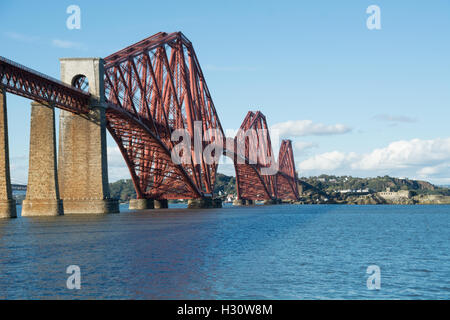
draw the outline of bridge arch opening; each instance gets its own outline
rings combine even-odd
[[[17,217],[21,217],[21,208],[22,202],[25,198],[26,194],[26,188],[28,181],[28,175],[30,136],[29,137],[30,127],[30,101],[29,99],[5,93],[5,120],[7,124],[6,129],[8,145],[8,152],[2,150],[5,154],[4,160],[8,160],[12,197],[15,201],[14,209]],[[5,180],[1,179],[2,187],[5,186]],[[2,201],[9,196],[2,194]],[[4,162],[0,165],[6,165]],[[0,216],[2,215],[0,211]],[[1,92],[0,95],[1,100]]]
[[[215,198],[219,198],[225,203],[231,203],[235,200],[237,195],[236,182],[236,174],[235,167],[232,156],[227,154],[222,154],[219,159],[218,166],[215,179],[214,191],[213,193]]]
[[[89,82],[88,78],[85,75],[79,74],[73,78],[71,82],[72,86],[77,88],[83,91],[88,93],[89,91]]]

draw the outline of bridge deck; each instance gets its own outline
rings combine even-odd
[[[78,89],[53,78],[31,69],[22,65],[0,56],[0,88],[4,88],[7,92],[27,98],[48,105],[56,107],[79,114],[89,112],[90,95]]]

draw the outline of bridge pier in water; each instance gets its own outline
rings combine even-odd
[[[129,209],[132,210],[143,210],[154,209],[155,207],[155,205],[154,200],[150,199],[130,199],[129,204]]]
[[[245,199],[237,199],[233,201],[233,205],[236,206],[249,206],[254,205],[254,201],[253,200]]]
[[[26,198],[23,202],[22,207],[22,216],[53,216],[63,214],[63,206],[59,194],[57,172],[56,149],[55,118],[55,112],[53,107],[48,107],[36,102],[32,103],[30,134],[29,168]]]
[[[189,199],[188,202],[188,208],[191,209],[199,209],[218,208],[222,208],[222,203],[221,199],[215,199],[207,197],[203,197],[205,198]]]
[[[164,199],[156,200],[157,199],[153,200],[154,204],[154,209],[167,209],[168,207],[168,200]]]
[[[0,87],[0,218],[14,218],[17,216],[16,209],[16,203],[12,196],[12,192],[10,175],[9,154],[8,134],[7,115],[6,92]]]
[[[263,203],[265,205],[275,205],[279,203],[277,199],[271,199],[269,200],[264,200]]]
[[[90,112],[86,115],[79,115],[65,111],[61,111],[60,120],[60,137],[58,165],[60,194],[63,201],[64,214],[96,214],[119,213],[119,202],[110,198],[107,161],[105,101],[104,92],[104,80],[103,61],[97,58],[68,59],[61,59],[61,78],[63,82],[74,85],[76,80],[82,76],[89,80],[89,92],[92,97],[90,105]]]
[[[140,210],[161,209],[167,209],[169,208],[168,204],[168,200],[164,199],[155,200],[153,199],[130,199],[129,204],[129,209],[132,210]]]

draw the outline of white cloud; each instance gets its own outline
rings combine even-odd
[[[332,171],[349,165],[353,161],[358,157],[355,153],[345,153],[337,151],[333,151],[313,156],[313,157],[303,161],[299,164],[299,170],[304,171]]]
[[[234,176],[236,175],[235,170],[234,164],[219,164],[218,171],[219,173],[224,174],[230,176]]]
[[[11,182],[14,184],[27,184],[28,176],[28,156],[24,155],[16,155],[14,156],[10,156],[10,172]]]
[[[317,143],[305,141],[297,141],[293,143],[293,150],[295,158],[300,157],[305,157],[310,155],[313,149],[320,147]]]
[[[322,173],[345,174],[372,176],[383,175],[387,174],[397,176],[405,176],[410,178],[431,179],[436,182],[441,181],[447,181],[450,176],[450,138],[442,139],[438,138],[433,140],[427,140],[415,139],[407,141],[397,141],[390,143],[387,147],[376,149],[371,152],[363,154],[359,154],[354,152],[346,153],[337,151],[329,152],[313,156],[299,163],[298,168],[302,175],[313,175]]]
[[[296,141],[294,144],[294,149],[299,152],[318,147],[318,145],[317,143],[302,141]]]
[[[45,39],[41,41],[41,38],[37,36],[32,36],[19,33],[15,32],[8,32],[4,32],[5,36],[13,40],[26,43],[34,43],[41,42],[45,44],[49,43]],[[73,49],[86,50],[86,46],[82,43],[64,40],[58,39],[54,39],[50,41],[51,45],[58,48],[67,49]]]
[[[9,38],[20,42],[31,43],[39,42],[40,38],[36,36],[32,36],[26,35],[20,33],[14,32],[4,32],[4,34]]]
[[[76,42],[69,41],[57,39],[53,39],[52,41],[52,45],[59,48],[68,49],[85,49],[85,47],[83,44]]]
[[[420,178],[438,178],[443,177],[441,178],[447,177],[447,180],[450,181],[450,162],[445,162],[434,166],[430,166],[424,167],[417,172]]]
[[[108,177],[110,182],[112,182],[123,179],[131,179],[130,173],[118,146],[110,147],[108,146],[107,150],[108,160]]]
[[[439,170],[443,167],[439,165],[438,166],[434,166],[426,167],[423,168],[418,171],[418,174],[422,176],[429,176],[438,174],[441,170]],[[447,165],[449,165],[448,163]]]
[[[310,120],[293,120],[276,124],[271,127],[272,131],[277,131],[280,136],[285,137],[295,137],[317,135],[329,135],[344,134],[349,132],[353,129],[343,124],[326,125],[321,123],[315,123]]]
[[[369,154],[363,155],[360,161],[352,165],[352,168],[366,170],[387,169],[408,168],[406,167],[424,166],[449,159],[450,161],[450,138],[445,139],[425,140],[415,139],[408,141],[399,141],[393,142],[386,147],[387,148],[376,149]]]

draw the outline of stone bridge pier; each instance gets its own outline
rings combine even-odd
[[[92,214],[119,213],[118,201],[110,199],[107,160],[106,129],[104,79],[103,61],[99,58],[66,58],[61,60],[61,80],[66,83],[74,85],[77,80],[84,77],[89,83],[88,90],[92,97],[89,115],[78,115],[65,111],[61,111],[60,118],[60,127],[58,173],[60,195],[63,202],[64,214]]]
[[[107,158],[105,102],[103,79],[104,79],[103,61],[99,58],[84,58],[80,59],[61,59],[61,77],[63,82],[73,85],[82,78],[89,81],[89,91],[91,95],[90,110],[88,114],[79,115],[61,110],[60,119],[59,153],[57,160],[55,124],[55,111],[53,107],[36,102],[32,103],[30,134],[29,168],[26,198],[23,203],[22,210],[22,216],[51,216],[65,214],[94,214],[119,213],[118,201],[110,198],[109,188]],[[10,173],[6,97],[4,89],[0,87],[0,218],[16,218],[16,204],[12,196]]]
[[[241,199],[235,199],[233,202],[233,206],[250,206],[254,205],[254,201],[252,200],[247,199],[243,199],[239,198]]]
[[[9,154],[8,132],[7,119],[7,115],[6,92],[0,87],[0,218],[16,218],[16,203],[12,196],[12,192],[10,175]]]
[[[56,151],[55,116],[55,111],[53,107],[46,106],[36,102],[32,102],[31,106],[30,143],[28,180],[26,198],[22,204],[22,216],[42,216],[63,215],[63,208],[59,193],[57,174]]]

